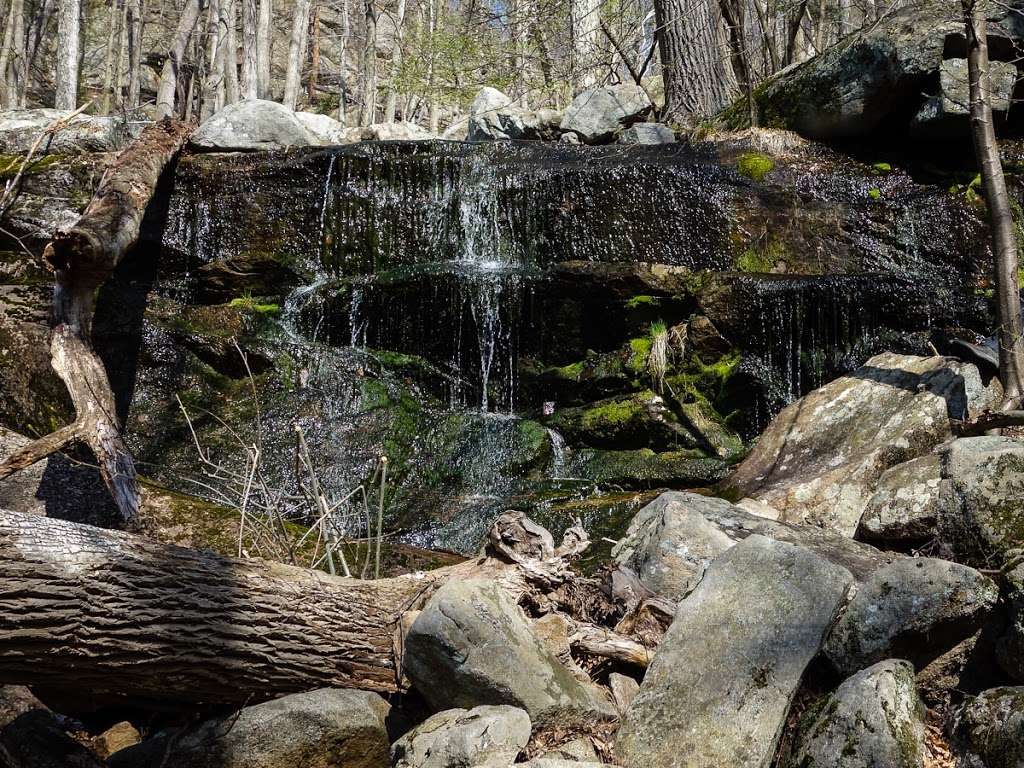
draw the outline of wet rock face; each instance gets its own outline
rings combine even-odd
[[[832,765],[838,768],[872,768],[885,765],[894,768],[920,768],[924,759],[924,707],[916,693],[913,666],[905,661],[890,660],[878,663],[850,677],[833,693],[812,707],[801,721],[794,750],[786,765],[792,768]]]
[[[640,692],[626,711],[615,747],[618,762],[632,768],[686,768],[710,765],[770,766],[789,706],[806,667],[817,652],[853,580],[849,572],[795,546],[752,535],[715,560],[693,592],[680,603],[671,626],[645,676]]]

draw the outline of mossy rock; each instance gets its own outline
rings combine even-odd
[[[574,478],[581,478],[592,481],[600,485],[610,485],[626,488],[683,488],[712,485],[725,477],[731,464],[721,458],[709,456],[701,450],[688,450],[657,453],[649,449],[625,451],[580,449],[573,452],[572,460],[566,474]]]
[[[737,163],[737,171],[742,175],[758,183],[763,182],[766,176],[774,169],[775,163],[774,159],[767,154],[750,152],[740,156]]]

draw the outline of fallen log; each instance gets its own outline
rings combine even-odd
[[[55,273],[51,365],[67,387],[76,412],[76,421],[16,451],[0,467],[0,480],[75,442],[85,443],[94,453],[102,476],[127,526],[134,525],[138,516],[139,492],[132,456],[125,446],[107,373],[90,340],[96,290],[108,279],[137,238],[145,211],[164,169],[177,155],[193,129],[191,125],[167,120],[152,124],[118,156],[105,173],[93,197],[78,221],[68,231],[56,233],[42,254],[47,267]]]
[[[0,511],[0,682],[60,687],[167,700],[237,703],[326,686],[354,687],[386,693],[398,690],[395,647],[400,619],[429,589],[436,575],[367,581],[329,576],[325,573],[258,560],[241,560],[155,542],[138,536],[51,519]]]

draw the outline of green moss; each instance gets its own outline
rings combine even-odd
[[[585,366],[585,361],[579,361],[565,366],[548,369],[552,374],[559,378],[566,379],[574,381],[578,381],[583,373]]]
[[[659,297],[647,295],[637,295],[629,299],[626,303],[626,309],[632,310],[647,306],[655,307],[660,305],[661,301]]]
[[[24,159],[23,155],[0,154],[0,180],[6,181],[14,178],[18,173]],[[60,157],[56,155],[45,155],[35,159],[26,165],[23,176],[31,175],[56,164],[60,161]]]
[[[775,265],[775,261],[770,258],[766,253],[758,253],[751,249],[746,249],[736,260],[736,267],[740,272],[755,273],[766,273],[771,271]]]
[[[868,190],[868,196],[873,200],[877,200],[881,199],[882,195],[880,188],[872,188]]]
[[[581,423],[584,429],[594,432],[604,432],[622,426],[641,414],[642,407],[638,399],[626,398],[602,403],[586,410],[582,416]],[[641,393],[640,398],[647,399],[653,397],[653,393],[648,391]]]
[[[770,156],[759,153],[745,153],[738,158],[737,169],[740,174],[756,182],[762,182],[769,172],[773,171],[774,165],[774,161]]]
[[[630,371],[636,374],[642,373],[646,368],[647,361],[653,344],[652,337],[642,337],[631,339],[629,343],[631,352],[627,367]]]
[[[243,296],[231,300],[228,305],[233,308],[246,310],[262,315],[275,316],[280,313],[280,306],[276,303],[261,303],[255,298],[251,296]]]
[[[891,172],[892,168],[891,164],[884,162],[879,162],[872,165],[872,169],[875,174],[887,174]]]

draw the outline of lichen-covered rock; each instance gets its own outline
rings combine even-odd
[[[392,123],[380,123],[372,124],[361,129],[361,140],[366,141],[419,141],[437,138],[427,130],[414,123],[406,122],[394,122]]]
[[[279,103],[267,100],[249,99],[228,105],[202,123],[190,139],[191,147],[203,151],[235,151],[276,150],[317,145],[321,143],[317,136],[303,124],[293,111]]]
[[[1014,438],[995,436],[980,436],[954,440],[944,454],[939,523],[939,538],[958,560],[981,568],[996,568],[1001,566],[1011,550],[1024,546],[1024,443]]]
[[[797,545],[845,568],[861,581],[890,562],[893,557],[868,546],[816,527],[780,523],[762,515],[755,515],[725,500],[693,493],[672,491],[662,494],[634,516],[626,533],[613,548],[613,556],[618,563],[634,570],[648,589],[675,600],[682,599],[702,577],[706,569],[717,557],[740,541],[754,534]]]
[[[513,104],[511,99],[495,88],[485,87],[480,90],[469,108],[468,141],[525,140],[552,140],[557,139],[562,113],[550,109],[530,110]]]
[[[328,115],[309,112],[295,112],[295,116],[310,132],[316,136],[320,143],[327,145],[347,144],[359,140],[359,131],[355,128],[347,128],[338,121]]]
[[[897,465],[885,471],[879,479],[858,528],[858,536],[869,541],[918,541],[933,537],[937,531],[942,462],[938,454],[929,454]]]
[[[509,765],[526,745],[531,735],[531,720],[524,710],[508,706],[479,706],[471,710],[457,709],[445,710],[434,715],[395,742],[391,751],[393,768],[441,768]]]
[[[615,747],[617,759],[628,768],[702,768],[706,766],[739,766],[765,768],[771,765],[792,699],[807,667],[816,654],[853,582],[849,572],[799,547],[753,535],[716,559],[690,596],[681,601],[672,624],[659,647],[638,694],[624,716]]]
[[[600,763],[600,759],[590,739],[585,737],[580,737],[563,743],[544,753],[540,758],[546,760],[573,761],[574,764],[583,763]]]
[[[891,466],[924,455],[950,435],[950,419],[966,418],[972,408],[971,397],[980,397],[984,392],[975,366],[935,357],[927,358],[885,353],[872,358],[862,367],[810,393],[787,407],[772,421],[749,456],[740,465],[727,483],[734,491],[777,507],[785,522],[803,522],[826,527],[847,536],[853,536],[882,473]]]
[[[953,728],[954,746],[957,756],[956,768],[1019,768],[1024,762],[1024,687],[1002,687],[989,690],[966,702],[957,714]]]
[[[787,764],[793,768],[808,768],[812,766],[832,766],[840,768],[921,768],[924,764],[924,706],[916,694],[913,666],[907,661],[887,660],[878,663],[854,675],[842,683],[837,690],[816,704],[801,721],[792,754]]]
[[[971,568],[935,558],[903,558],[874,573],[860,589],[832,631],[825,646],[825,653],[834,666],[847,675],[879,661],[890,658],[905,658],[920,666],[950,649],[976,631],[998,599],[998,589],[992,580]]]
[[[380,696],[371,692],[327,688],[288,696],[245,708],[228,716],[209,720],[194,728],[164,731],[138,745],[116,752],[108,761],[111,768],[150,768],[159,764],[168,753],[175,768],[208,768],[213,765],[225,768],[330,768],[341,765],[347,768],[389,768],[389,744],[384,722],[390,707]]]
[[[561,718],[611,717],[615,711],[610,703],[598,700],[555,656],[538,638],[513,600],[492,580],[452,580],[444,584],[431,598],[411,627],[405,641],[404,669],[421,695],[436,709],[506,704],[526,710],[534,724]]]
[[[593,144],[609,140],[619,130],[639,121],[651,111],[653,106],[645,91],[640,86],[633,84],[616,85],[586,90],[575,97],[565,112],[560,125],[561,131],[575,133],[584,143]]]
[[[996,652],[999,663],[1017,681],[1024,682],[1024,560],[1004,574],[1004,598],[1007,609],[1008,619],[1006,630],[997,643]]]
[[[69,154],[111,152],[120,150],[132,137],[131,127],[124,121],[114,117],[78,114],[67,125],[41,144],[38,151],[51,154]],[[43,132],[50,124],[69,115],[69,111],[46,108],[0,111],[0,153],[27,153]]]

